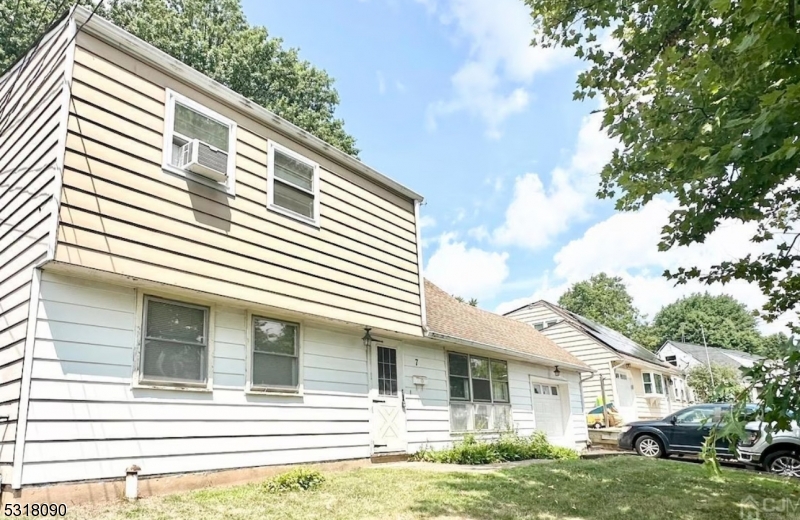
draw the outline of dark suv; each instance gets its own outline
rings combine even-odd
[[[619,448],[628,450],[635,449],[640,456],[657,458],[673,454],[697,454],[701,451],[703,443],[713,425],[718,424],[726,413],[730,412],[731,404],[700,404],[688,407],[659,420],[638,421],[622,426],[622,433],[618,442]],[[718,456],[722,458],[731,458],[735,456],[729,451],[728,441],[718,439],[716,447]],[[755,411],[756,405],[748,405],[748,412]]]

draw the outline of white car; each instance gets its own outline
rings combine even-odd
[[[747,437],[738,444],[738,460],[747,465],[757,466],[771,473],[800,478],[800,428],[795,420],[792,424],[792,430],[773,433],[771,442],[767,442],[767,436],[764,430],[765,424],[761,422],[751,422],[746,425]]]

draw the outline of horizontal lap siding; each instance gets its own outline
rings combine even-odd
[[[409,344],[404,344],[402,348],[403,356],[403,386],[406,397],[406,409],[408,440],[408,453],[415,453],[424,447],[441,448],[447,446],[451,443],[449,424],[449,411],[445,351],[442,349]],[[414,376],[425,377],[425,386],[414,385]]]
[[[122,477],[127,466],[137,463],[147,475],[369,457],[370,451],[369,407],[366,352],[359,337],[315,327],[303,327],[304,396],[292,397],[252,395],[244,393],[247,314],[243,309],[219,306],[214,308],[214,393],[131,388],[136,304],[135,290],[44,272],[35,347],[27,441],[24,458],[23,484],[33,484]]]
[[[597,406],[595,403],[602,393],[601,375],[605,380],[604,384],[607,402],[612,402],[614,398],[614,392],[613,388],[614,380],[610,373],[609,362],[620,358],[610,350],[589,337],[568,322],[562,322],[544,330],[543,333],[560,347],[566,350],[596,371],[593,375],[584,374],[583,391],[584,407],[587,411]]]
[[[561,319],[561,317],[544,304],[535,304],[531,307],[524,307],[521,309],[516,310],[507,315],[507,317],[530,324],[556,319]]]
[[[10,481],[16,435],[24,352],[34,267],[46,257],[49,234],[55,226],[52,202],[56,181],[59,137],[64,133],[61,116],[64,90],[65,56],[68,40],[61,24],[53,30],[29,56],[27,66],[12,71],[0,80],[0,96],[4,101],[0,117],[0,415],[8,416],[8,421],[0,422],[0,476],[4,482]]]
[[[419,280],[413,204],[334,165],[244,117],[84,34],[78,40],[70,116],[57,260],[252,301],[271,306],[418,335],[421,331]],[[238,121],[235,197],[161,170],[166,86]],[[321,162],[321,225],[320,230],[267,210],[267,137]]]

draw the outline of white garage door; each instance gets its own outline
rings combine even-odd
[[[535,429],[545,432],[549,439],[556,439],[564,436],[564,422],[562,400],[559,387],[555,385],[532,383],[533,397],[533,404],[535,420]]]

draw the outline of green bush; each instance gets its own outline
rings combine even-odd
[[[317,470],[300,467],[284,473],[276,476],[266,481],[264,484],[265,489],[271,493],[275,493],[287,491],[296,491],[316,489],[326,480],[323,474]]]
[[[441,450],[436,450],[425,447],[419,451],[413,456],[413,460],[440,463],[465,464],[485,464],[533,459],[575,460],[580,456],[576,451],[568,448],[556,446],[549,443],[544,433],[537,432],[529,437],[520,436],[514,433],[502,434],[498,439],[491,441],[483,441],[470,434],[465,435],[461,442],[456,442],[453,447]]]

